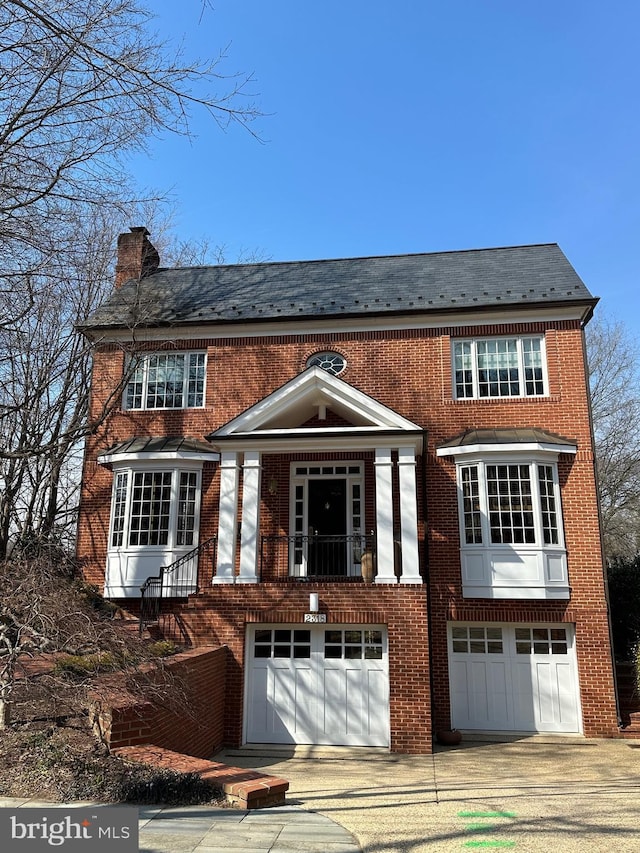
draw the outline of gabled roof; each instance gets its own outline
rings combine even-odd
[[[325,446],[349,445],[355,442],[361,448],[383,446],[387,437],[394,447],[401,443],[418,448],[422,447],[423,432],[422,428],[373,398],[317,366],[307,369],[206,437],[215,447],[245,446],[249,443],[267,445],[283,444],[290,448],[320,449]],[[334,412],[346,423],[342,426],[320,426],[328,411]],[[313,426],[307,424],[313,417],[318,417]]]
[[[379,315],[487,309],[511,306],[530,306],[553,303],[595,305],[595,300],[556,243],[525,246],[435,253],[294,262],[278,262],[169,269],[160,269],[139,281],[128,281],[86,320],[83,329],[194,324],[223,324],[299,318]]]

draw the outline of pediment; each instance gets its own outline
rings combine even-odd
[[[339,378],[318,367],[312,366],[252,406],[208,436],[209,441],[225,438],[281,434],[309,434],[312,430],[338,432],[362,431],[385,432],[422,432],[420,427],[388,407]]]

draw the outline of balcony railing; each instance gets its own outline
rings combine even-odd
[[[261,539],[261,577],[265,578],[265,572],[273,567],[287,566],[288,576],[304,579],[336,580],[341,579],[358,579],[364,576],[370,578],[375,560],[375,534],[323,535],[294,535],[264,535]]]

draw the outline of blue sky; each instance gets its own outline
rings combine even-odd
[[[202,0],[152,0],[156,28],[163,37],[183,38],[186,56],[208,57],[230,44],[224,71],[252,71],[263,117],[255,124],[263,144],[238,127],[223,133],[203,113],[193,115],[193,139],[164,137],[151,143],[149,155],[132,159],[140,183],[170,189],[178,207],[176,229],[181,240],[207,238],[226,247],[231,262],[244,250],[258,250],[270,260],[288,260],[436,251],[557,241],[606,312],[624,321],[640,339],[637,244],[640,231],[640,66],[638,50],[640,4],[610,0],[438,0],[215,0],[201,17]]]

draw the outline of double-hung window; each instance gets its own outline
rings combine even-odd
[[[452,345],[454,394],[457,399],[467,399],[544,396],[547,392],[546,383],[544,340],[543,336],[528,336],[462,340],[455,340]]]
[[[168,409],[198,407],[204,406],[204,395],[206,368],[206,354],[202,352],[173,352],[169,353],[150,353],[136,356],[132,372],[125,389],[123,402],[126,409]]]

